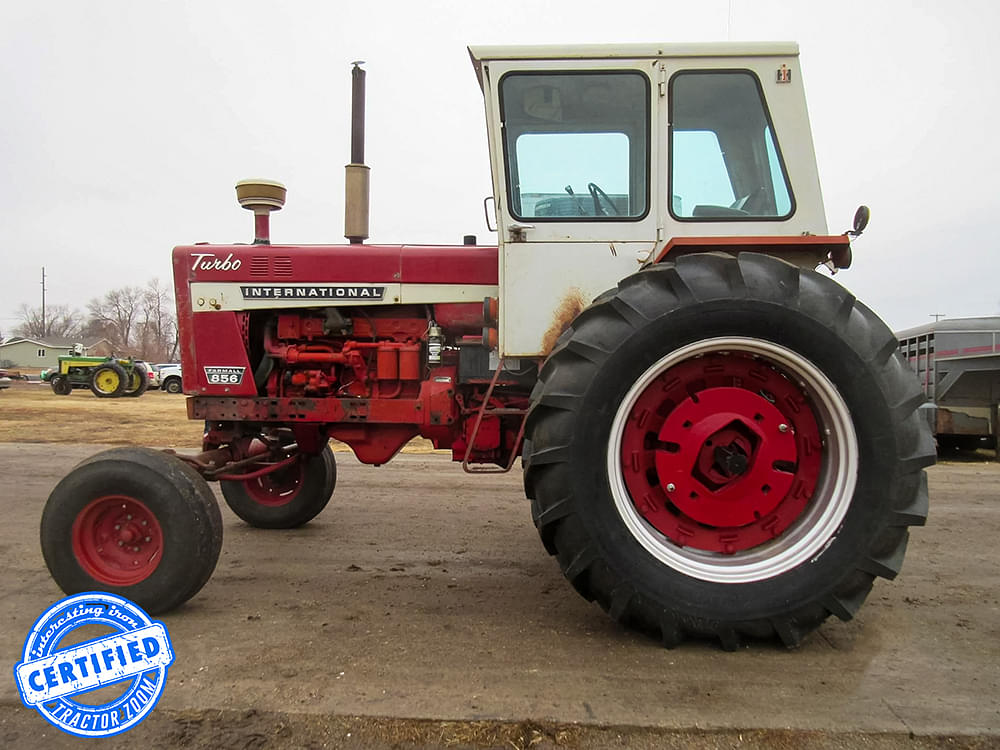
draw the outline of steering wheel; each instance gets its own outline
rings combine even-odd
[[[768,193],[764,187],[758,187],[753,190],[733,203],[730,207],[731,208],[740,210],[749,215],[756,216],[772,215],[762,213],[766,208]]]
[[[601,204],[601,198],[611,210],[614,215],[620,215],[619,211],[604,190],[594,183],[590,182],[587,187],[593,199],[595,216],[607,216],[611,215]]]

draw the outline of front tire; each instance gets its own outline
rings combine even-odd
[[[134,601],[151,614],[169,611],[195,595],[210,578],[219,557],[222,541],[222,521],[217,502],[204,479],[177,458],[148,448],[124,447],[104,451],[79,464],[54,488],[43,510],[40,533],[43,556],[55,581],[67,595],[96,590],[117,594]]]
[[[790,647],[832,614],[848,620],[867,596],[875,576],[895,577],[905,552],[908,526],[923,524],[927,505],[925,466],[934,462],[933,440],[916,411],[924,397],[910,370],[896,354],[896,340],[880,320],[831,279],[761,254],[694,255],[635,274],[583,312],[562,338],[541,372],[526,430],[525,483],[541,538],[578,591],[623,623],[657,635],[669,646],[688,636],[716,637],[725,648],[736,648],[745,637],[779,637]]]
[[[257,478],[242,481],[230,480],[221,480],[220,485],[225,500],[234,513],[250,525],[260,528],[294,528],[309,522],[325,508],[333,493],[336,481],[336,466],[334,454],[327,445],[319,456],[304,456],[290,467]]]
[[[51,387],[54,393],[61,396],[70,395],[72,389],[72,385],[68,377],[63,375],[57,375],[52,377],[50,381]]]
[[[166,379],[161,388],[168,393],[173,394],[178,394],[182,392],[182,383],[180,378],[173,376]]]

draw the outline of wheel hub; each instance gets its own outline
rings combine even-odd
[[[630,412],[622,437],[623,478],[637,512],[658,531],[680,546],[727,554],[753,548],[781,535],[805,510],[818,480],[822,445],[815,416],[802,389],[778,368],[755,357],[737,352],[717,352],[681,362],[661,372],[640,394]]]
[[[305,460],[299,460],[290,466],[245,482],[245,487],[248,494],[254,501],[264,506],[275,507],[288,504],[297,497],[303,485],[305,478]]]
[[[79,513],[73,525],[72,538],[73,552],[82,569],[94,579],[111,586],[128,586],[146,579],[158,567],[163,551],[163,531],[155,516],[142,502],[128,496],[108,496],[93,501]]]
[[[735,440],[727,446],[721,444],[715,448],[713,454],[714,461],[713,468],[717,470],[727,478],[734,478],[744,473],[749,465],[749,461],[747,453],[739,443]]]

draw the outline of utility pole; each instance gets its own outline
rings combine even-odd
[[[947,316],[945,315],[947,314],[930,314],[930,317],[934,317],[936,323],[940,319]]]
[[[45,266],[42,267],[41,282],[42,293],[41,296],[41,309],[42,337],[43,339],[47,338],[46,312],[45,307],[45,295],[46,291],[45,282]]]

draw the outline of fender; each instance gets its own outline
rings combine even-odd
[[[758,252],[775,256],[798,265],[811,268],[828,261],[832,263],[834,269],[845,269],[851,267],[852,255],[849,235],[829,235],[733,237],[673,237],[649,263],[660,263],[669,255],[671,260],[681,255],[701,252],[720,251],[732,253],[747,252]]]

